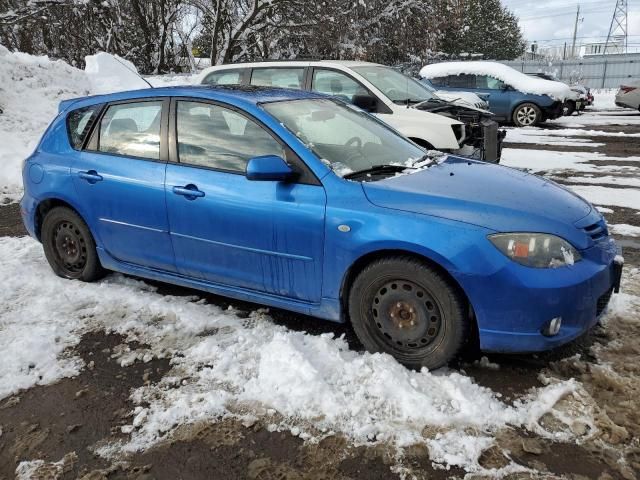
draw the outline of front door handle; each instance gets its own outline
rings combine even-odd
[[[83,179],[92,184],[94,184],[99,181],[103,181],[103,177],[100,175],[94,170],[90,170],[86,172],[79,172],[78,174],[81,179]]]
[[[200,197],[205,197],[205,192],[198,190],[197,186],[192,184],[184,186],[174,186],[172,190],[174,194],[185,196],[186,198],[191,200]]]

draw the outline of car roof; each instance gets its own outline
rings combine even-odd
[[[282,67],[323,66],[327,67],[334,66],[351,68],[361,66],[383,66],[379,64],[364,61],[344,60],[271,60],[269,61],[255,62],[235,63],[216,65],[206,68],[202,73],[208,73],[213,71],[230,69],[245,68],[272,67]]]
[[[300,90],[284,88],[248,86],[235,85],[230,86],[188,85],[190,86],[178,86],[155,88],[151,88],[84,97],[68,100],[61,102],[59,110],[61,112],[72,108],[79,108],[96,104],[147,98],[172,96],[193,97],[219,101],[227,103],[233,103],[242,102],[255,105],[261,103],[308,98],[325,98],[327,95]]]

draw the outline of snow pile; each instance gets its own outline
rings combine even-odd
[[[28,238],[0,238],[0,267],[5,275],[5,288],[0,289],[0,301],[4,307],[0,315],[0,398],[35,384],[43,384],[78,372],[81,361],[66,357],[62,350],[77,343],[81,334],[94,330],[115,331],[150,347],[120,356],[121,363],[160,357],[171,358],[172,370],[158,383],[140,388],[131,395],[136,406],[132,423],[122,431],[132,434],[128,442],[99,450],[102,454],[145,449],[170,435],[176,426],[201,420],[214,421],[224,416],[261,419],[273,430],[287,430],[309,441],[339,432],[357,443],[388,441],[399,446],[426,442],[435,461],[480,472],[477,457],[491,442],[496,430],[515,425],[555,439],[569,439],[573,415],[554,407],[562,398],[578,398],[579,384],[571,380],[535,390],[510,405],[489,389],[477,385],[470,378],[453,371],[417,372],[405,369],[388,355],[351,352],[344,339],[328,334],[317,336],[289,330],[274,323],[265,311],[257,310],[244,319],[233,310],[223,310],[196,297],[174,297],[157,294],[150,285],[114,274],[100,283],[88,284],[59,279],[50,271],[39,244]],[[548,414],[567,426],[566,431],[545,431],[539,419]],[[30,338],[19,343],[15,340],[20,337]]]
[[[86,65],[85,72],[91,85],[92,94],[103,94],[121,91],[150,88],[148,84],[139,76],[137,69],[133,63],[116,55],[115,56],[104,52],[101,52],[94,55],[86,56],[85,59]]]
[[[615,235],[635,237],[640,237],[640,227],[632,225],[626,224],[614,224],[609,226],[610,231]]]
[[[569,170],[588,173],[597,173],[622,172],[635,174],[640,166],[640,157],[611,157],[600,153],[578,152],[567,152],[512,148],[504,148],[501,157],[501,165],[530,170],[532,173],[562,171]],[[614,163],[618,161],[623,162],[639,162],[637,167],[625,165],[596,165],[588,162],[593,160],[609,161]]]
[[[470,61],[468,62],[445,62],[427,65],[421,69],[419,75],[423,78],[431,79],[451,75],[470,74],[491,76],[500,80],[521,92],[540,95],[547,95],[557,100],[563,101],[567,98],[571,98],[573,95],[568,85],[561,82],[551,81],[527,75],[501,63],[485,61]]]
[[[52,61],[47,56],[40,57],[19,53],[12,53],[0,44],[0,108],[5,112],[0,115],[0,203],[4,198],[17,199],[22,191],[21,162],[32,153],[45,129],[57,113],[57,107],[61,100],[88,95],[90,86],[83,71],[75,68],[62,61]]]
[[[595,110],[608,110],[619,109],[623,108],[615,105],[615,97],[617,93],[618,89],[592,89],[591,92],[594,96],[594,100],[591,108]]]

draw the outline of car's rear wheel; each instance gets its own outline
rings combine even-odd
[[[540,108],[536,105],[532,103],[523,103],[515,108],[511,119],[516,127],[534,126],[540,122],[542,115]]]
[[[95,242],[85,222],[77,213],[66,207],[55,207],[46,214],[42,226],[41,238],[45,255],[53,271],[60,277],[85,281],[94,281],[104,276],[106,272],[101,265],[96,250]]]
[[[425,367],[433,369],[443,366],[458,354],[467,333],[467,319],[465,303],[458,293],[439,272],[420,261],[410,257],[399,256],[376,261],[367,266],[355,279],[349,295],[349,312],[354,331],[365,348],[371,352],[385,352],[393,356],[401,363],[411,368]]]

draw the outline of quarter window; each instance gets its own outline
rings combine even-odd
[[[99,151],[107,153],[147,158],[156,160],[160,158],[160,132],[161,124],[162,102],[149,102],[129,103],[110,106],[100,122]]]
[[[251,78],[251,85],[260,86],[268,86],[288,88],[301,89],[304,75],[304,68],[259,68],[253,70]]]
[[[67,118],[67,124],[69,140],[74,149],[81,149],[84,142],[95,121],[99,111],[102,105],[94,105],[87,107],[78,109],[71,112]]]
[[[178,153],[180,162],[199,166],[244,173],[249,159],[256,156],[269,155],[277,155],[284,158],[284,149],[266,130],[252,120],[233,110],[216,105],[197,102],[179,101],[177,105],[177,121]]]
[[[359,83],[348,76],[342,73],[334,71],[321,69],[315,69],[313,75],[312,90],[316,92],[332,95],[352,103],[355,95],[369,95],[367,89]]]
[[[205,77],[203,84],[212,85],[214,86],[219,85],[239,85],[241,81],[243,70],[237,69],[229,70],[223,70],[212,73]]]

